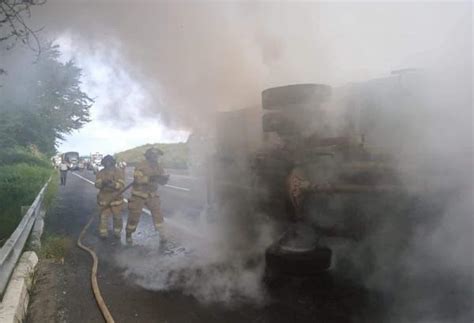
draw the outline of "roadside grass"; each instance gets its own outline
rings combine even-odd
[[[55,171],[53,173],[44,198],[44,206],[47,211],[45,218],[45,230],[42,237],[41,249],[39,250],[38,255],[41,259],[48,259],[55,263],[64,263],[64,258],[69,249],[73,246],[73,241],[68,237],[63,235],[59,235],[49,232],[47,229],[50,223],[55,221],[57,216],[58,216],[56,212],[50,212],[55,206],[57,202],[57,195],[59,188],[59,173]]]
[[[53,260],[57,262],[63,262],[67,251],[71,248],[73,244],[71,239],[65,236],[61,236],[52,234],[49,234],[44,236],[41,249],[39,252],[41,258]]]
[[[59,173],[56,171],[52,171],[51,178],[51,180],[49,184],[45,193],[43,204],[44,205],[44,209],[48,210],[55,206],[57,194],[59,189]]]
[[[15,229],[23,216],[21,213],[21,206],[31,205],[40,190],[47,180],[54,172],[52,168],[48,163],[46,158],[28,152],[23,148],[0,151],[0,247],[4,243]],[[57,190],[54,186],[54,181],[46,197],[46,203],[52,203]]]

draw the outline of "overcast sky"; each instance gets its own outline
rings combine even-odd
[[[106,154],[110,154],[118,152],[148,143],[166,143],[186,141],[189,133],[185,130],[171,129],[165,126],[158,117],[141,117],[134,114],[138,107],[144,103],[145,95],[138,84],[127,75],[125,71],[115,71],[112,65],[107,64],[107,57],[102,57],[100,50],[93,55],[81,53],[72,45],[70,36],[66,33],[56,40],[61,49],[63,61],[72,59],[83,69],[82,88],[95,102],[90,110],[92,121],[79,130],[67,136],[65,141],[61,142],[58,150],[62,152],[69,151],[77,151],[85,155],[94,152],[100,152]],[[101,113],[117,96],[121,99],[122,109],[128,111],[133,122],[117,124],[117,120]]]

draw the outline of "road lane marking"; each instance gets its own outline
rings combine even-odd
[[[172,185],[166,184],[165,187],[167,187],[178,190],[189,192],[192,191],[188,188],[186,188]],[[78,174],[73,172],[72,174],[80,178],[93,185],[95,184],[94,182]]]
[[[177,174],[170,172],[169,173],[171,177],[173,177],[186,179],[191,180],[197,180],[198,178],[199,177],[187,175]]]
[[[163,217],[164,221],[170,225],[182,231],[183,231],[189,235],[202,239],[204,237],[203,236],[189,229],[175,221],[171,219]],[[80,175],[73,172],[72,174],[81,179],[92,185],[96,184],[92,181]],[[142,210],[145,214],[151,215],[151,213],[148,209],[144,208]],[[191,191],[189,189],[177,187],[173,188],[182,189],[187,191]],[[128,203],[128,199],[124,198],[124,202]],[[170,185],[165,185],[168,186]]]
[[[177,186],[166,184],[165,186],[173,189],[185,191],[189,192],[190,190],[190,189]]]
[[[80,178],[89,183],[93,185],[94,185],[96,184],[92,181],[76,173],[72,172],[72,175],[76,175],[75,176]]]

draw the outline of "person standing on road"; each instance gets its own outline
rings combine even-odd
[[[165,237],[163,225],[163,217],[160,211],[160,199],[157,190],[159,185],[165,185],[170,177],[165,174],[164,170],[158,162],[158,157],[164,154],[160,149],[154,148],[150,148],[145,153],[145,160],[136,166],[134,173],[134,182],[131,195],[128,206],[129,214],[126,229],[126,240],[128,244],[132,244],[132,235],[136,230],[142,211],[142,207],[146,206],[151,212],[154,224],[155,230],[159,232],[161,241],[165,241]]]
[[[59,166],[60,176],[60,184],[65,187],[66,183],[68,168],[68,164],[63,160],[62,160]]]
[[[101,164],[105,167],[97,173],[96,178],[95,186],[100,190],[97,196],[97,201],[100,209],[99,220],[99,236],[104,239],[108,237],[108,219],[111,214],[113,217],[114,237],[118,239],[121,237],[122,225],[123,227],[121,214],[123,202],[123,195],[118,193],[124,188],[125,184],[123,172],[116,167],[116,161],[111,155],[107,155],[102,159]]]

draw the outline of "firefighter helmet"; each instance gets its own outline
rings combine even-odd
[[[101,161],[101,165],[103,165],[105,167],[107,163],[112,163],[110,164],[115,165],[116,162],[114,157],[110,155],[106,155]]]
[[[149,157],[154,156],[158,157],[159,156],[164,155],[163,151],[158,148],[154,147],[150,147],[152,148],[147,149],[145,153],[145,157]]]

